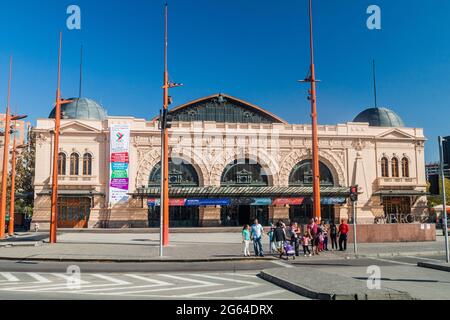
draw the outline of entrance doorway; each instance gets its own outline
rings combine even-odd
[[[267,226],[268,222],[269,213],[268,206],[261,206],[239,205],[232,205],[230,206],[223,206],[221,209],[221,222],[223,226],[242,226],[246,224],[253,224],[254,219],[258,219],[260,224]]]
[[[173,228],[182,227],[199,227],[199,208],[197,207],[170,206],[169,211],[169,227]],[[148,219],[149,227],[160,227],[160,206],[154,207],[149,207],[148,214]]]
[[[88,197],[81,197],[77,198],[67,197],[60,197],[58,200],[58,228],[71,228],[80,229],[87,228],[88,224],[91,206],[91,199]]]
[[[300,224],[308,224],[310,220],[313,216],[313,205],[308,203],[307,204],[297,205],[292,205],[290,208],[290,221],[296,222]],[[335,214],[334,205],[321,205],[321,220],[328,223],[335,222],[336,224],[335,218]]]

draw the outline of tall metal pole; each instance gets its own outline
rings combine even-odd
[[[12,78],[12,57],[10,57],[8,88],[7,103],[5,119],[4,144],[3,157],[2,178],[1,187],[0,210],[0,239],[5,239],[6,215],[7,189],[9,154],[10,132],[10,124],[11,120],[10,109],[11,84]]]
[[[443,142],[444,138],[440,135],[438,139],[439,144],[440,164],[440,172],[442,184],[442,192],[443,214],[443,225],[445,238],[445,242],[446,262],[449,263],[450,261],[449,245],[448,232],[448,227],[447,216],[448,218],[446,207],[446,197],[445,180],[444,169],[443,148]]]
[[[311,65],[310,69],[311,75],[309,81],[311,85],[310,93],[311,95],[311,108],[312,130],[312,149],[313,183],[313,195],[314,217],[320,220],[321,218],[320,185],[319,157],[318,138],[317,110],[316,103],[317,99],[316,94],[316,82],[314,58],[313,24],[312,1],[313,0],[309,0],[309,9],[310,31],[310,55]]]
[[[162,150],[161,163],[161,198],[160,209],[162,217],[162,223],[161,227],[162,231],[162,246],[169,246],[169,195],[168,188],[169,190],[168,174],[169,170],[168,143],[168,128],[166,127],[166,123],[169,101],[169,95],[168,97],[169,89],[168,64],[167,54],[168,56],[168,6],[166,3],[164,13],[164,73],[163,96],[163,115],[161,130],[162,130],[161,137]]]
[[[15,186],[16,164],[16,136],[14,133],[13,147],[12,151],[11,178],[11,185],[10,202],[9,215],[10,217],[8,229],[8,235],[13,237],[14,233],[15,213]],[[14,126],[14,131],[16,128],[16,121],[13,122]]]
[[[60,32],[59,44],[58,59],[58,67],[57,86],[56,95],[55,118],[54,141],[52,171],[52,186],[51,205],[50,228],[50,243],[54,244],[57,240],[57,212],[58,190],[58,167],[59,145],[60,126],[61,114],[61,97],[60,93],[61,75],[61,61],[62,39],[62,32]]]
[[[357,253],[357,232],[356,228],[357,226],[356,219],[357,221],[356,210],[356,205],[357,205],[356,201],[352,201],[353,220],[353,234],[354,250],[355,256]]]
[[[374,103],[375,103],[374,107],[377,108],[377,94],[376,77],[376,70],[375,61],[373,58],[373,78],[374,94]]]

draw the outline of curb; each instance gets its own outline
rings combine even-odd
[[[259,277],[267,281],[305,297],[316,300],[414,300],[408,293],[399,291],[397,292],[366,292],[344,293],[336,293],[315,291],[313,288],[309,288],[270,274],[264,270],[260,272]]]
[[[381,258],[396,257],[415,256],[419,257],[421,256],[436,255],[440,255],[445,254],[445,251],[422,251],[418,252],[399,252],[385,253],[365,254],[349,255],[349,257],[364,258]]]
[[[41,246],[43,245],[43,241],[36,241],[28,242],[22,241],[24,242],[0,242],[0,248],[3,247],[34,247]]]
[[[450,264],[444,263],[432,263],[422,262],[418,262],[417,266],[418,265],[420,267],[432,269],[441,271],[450,272]]]
[[[50,258],[28,257],[23,258],[19,257],[0,257],[0,261],[26,261],[49,262],[76,262],[83,263],[87,262],[98,263],[164,263],[194,263],[207,262],[205,263],[214,262],[240,262],[269,261],[278,260],[273,257],[255,257],[250,259],[242,257],[232,258],[215,258],[193,259],[181,259],[161,258],[135,259],[112,259],[104,258],[106,259],[98,258],[100,259],[90,258],[85,259],[77,258]]]

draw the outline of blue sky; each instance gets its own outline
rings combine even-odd
[[[82,42],[85,51],[84,94],[102,103],[110,115],[130,115],[151,119],[157,114],[161,104],[163,7],[165,1],[155,0],[39,0],[0,0],[0,102],[5,105],[8,57],[11,53],[14,57],[14,73],[12,106],[29,115],[34,124],[36,118],[47,117],[54,100],[56,85],[56,62],[59,29],[64,32],[62,91],[64,97],[78,96],[79,49]],[[379,105],[390,107],[402,117],[407,126],[424,128],[428,141],[426,149],[427,162],[437,160],[437,135],[450,135],[448,120],[450,116],[450,42],[447,38],[450,33],[450,0],[370,0],[315,0],[315,36],[317,77],[322,80],[318,89],[319,123],[324,124],[343,123],[352,120],[361,110],[373,105],[371,62],[374,57],[377,62],[378,92]],[[218,92],[230,94],[258,105],[293,123],[309,123],[309,104],[306,98],[306,88],[296,82],[307,74],[309,62],[307,0],[269,1],[265,0],[170,0],[170,74],[172,79],[186,85],[171,91],[175,105]],[[80,5],[82,12],[82,31],[69,31],[66,27],[66,8],[72,4]],[[366,26],[366,9],[373,3],[382,8],[382,30],[368,30]]]

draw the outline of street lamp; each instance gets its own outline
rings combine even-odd
[[[25,145],[21,145],[17,146],[16,141],[16,135],[14,134],[13,146],[12,153],[12,158],[11,163],[12,161],[11,178],[11,188],[10,201],[9,216],[8,235],[13,237],[14,233],[14,229],[15,209],[15,187],[16,165],[16,161],[17,149],[22,149],[26,147]],[[14,133],[16,132],[16,121],[19,119],[23,119],[28,117],[24,115],[22,116],[13,116],[12,118],[14,121],[14,129],[10,131]]]
[[[442,192],[443,214],[443,218],[444,226],[443,224],[445,240],[446,262],[449,263],[450,261],[449,247],[448,236],[448,224],[447,220],[446,199],[445,180],[444,169],[443,148],[443,143],[444,141],[448,141],[447,138],[442,138],[444,137],[440,136],[438,138],[439,145],[440,163],[440,172],[442,183]]]

